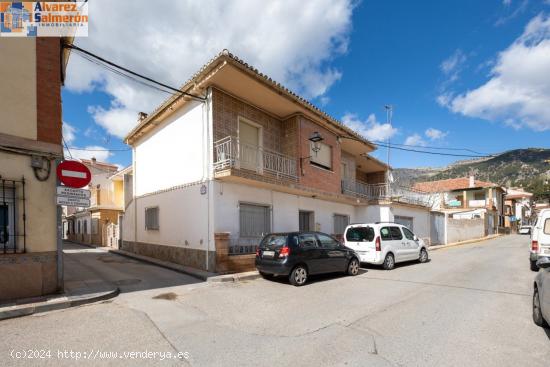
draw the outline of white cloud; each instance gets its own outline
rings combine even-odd
[[[73,142],[75,140],[76,136],[76,128],[66,122],[63,121],[62,128],[62,135],[66,143],[69,144]]]
[[[399,130],[388,123],[381,123],[376,120],[376,116],[374,114],[370,114],[366,120],[360,120],[356,114],[347,113],[342,118],[342,122],[347,126],[369,140],[378,141],[383,141],[394,136],[397,132]]]
[[[456,81],[459,77],[460,72],[463,66],[467,59],[466,55],[464,54],[462,50],[458,49],[453,52],[454,53],[450,56],[440,64],[440,68],[447,77],[447,84]]]
[[[492,121],[500,121],[507,125],[518,127],[527,127],[537,131],[550,130],[550,17],[541,13],[529,22],[521,36],[505,50],[499,53],[497,60],[491,71],[491,78],[484,84],[477,88],[447,99],[446,106],[456,113],[460,113],[466,116],[480,118]]]
[[[440,140],[445,138],[448,134],[448,132],[444,132],[440,130],[433,128],[429,128],[425,131],[425,135],[431,140]]]
[[[101,162],[107,162],[112,153],[106,150],[107,148],[100,146],[87,146],[82,149],[86,150],[74,149],[70,149],[70,155],[66,148],[64,152],[65,157],[71,157],[71,155],[73,159],[88,159],[95,158]]]
[[[404,143],[405,145],[420,146],[425,146],[427,145],[423,138],[418,134],[416,133],[412,135],[407,137]]]
[[[503,0],[503,5],[508,6],[511,4],[511,0]]]
[[[505,24],[516,17],[524,12],[527,8],[527,6],[529,2],[529,0],[522,0],[519,4],[510,14],[503,16],[499,17],[495,22],[494,25],[497,26],[501,26]],[[508,11],[509,5],[511,5],[511,0],[504,0],[503,3],[506,7]]]
[[[269,76],[308,98],[322,97],[333,84],[341,78],[341,71],[330,66],[331,60],[347,51],[353,8],[356,2],[352,0],[324,0],[301,2],[290,0],[271,2],[238,0],[229,2],[217,1],[155,1],[154,12],[163,16],[151,16],[151,7],[144,2],[140,5],[127,1],[94,0],[89,3],[91,18],[90,37],[77,39],[77,45],[131,69],[171,85],[180,86],[207,61],[226,48]],[[80,92],[101,89],[113,97],[112,105],[103,109],[93,106],[90,110],[96,122],[118,137],[123,137],[137,122],[137,112],[142,111],[149,112],[168,96],[115,75],[82,59],[75,53],[70,59],[66,84],[69,90]]]

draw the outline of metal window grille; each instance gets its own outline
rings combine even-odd
[[[148,207],[150,208],[145,208],[145,229],[148,230],[159,230],[159,208],[157,207]]]
[[[0,176],[0,253],[22,253],[26,251],[26,224],[25,191],[25,179],[18,180],[6,179]]]

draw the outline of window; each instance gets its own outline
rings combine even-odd
[[[483,192],[475,192],[474,195],[474,199],[477,200],[485,200],[485,193]]]
[[[349,216],[345,215],[335,214],[334,217],[334,234],[342,234],[344,233],[346,228],[349,224]]]
[[[251,204],[247,204],[241,203],[239,206],[240,228],[240,237],[261,237],[271,232],[271,214],[270,207],[266,206]]]
[[[77,233],[80,234],[81,232],[81,223],[80,219],[77,223]]]
[[[371,227],[357,227],[353,228],[349,228],[347,232],[346,233],[346,239],[347,241],[358,242],[369,242],[373,241],[374,237],[374,229]]]
[[[405,236],[408,240],[414,240],[414,235],[411,231],[406,228],[402,228],[403,232]]]
[[[310,211],[299,211],[299,230],[302,231],[312,231],[314,228],[314,213]]]
[[[85,220],[83,222],[83,232],[84,234],[88,234],[88,230],[87,225],[88,222],[89,221]]]
[[[307,248],[317,248],[318,246],[317,240],[315,236],[312,234],[301,234],[303,235],[299,235],[299,243],[300,247]]]
[[[145,229],[148,230],[159,230],[159,207],[148,207],[150,208],[145,208]]]
[[[311,164],[325,168],[330,170],[332,167],[332,147],[326,144],[322,143],[317,143],[321,149],[317,152],[314,151],[314,143],[310,141],[310,160]]]
[[[8,206],[6,205],[0,205],[0,244],[6,244],[9,240],[9,225],[10,225],[9,221]]]
[[[544,227],[544,234],[550,234],[550,218],[549,218],[545,220]]]
[[[279,248],[285,246],[287,243],[287,236],[285,235],[269,235],[265,237],[264,238],[259,246],[262,248]]]
[[[91,223],[91,230],[93,235],[97,235],[98,234],[99,220],[98,218],[92,218]]]
[[[322,248],[327,249],[333,249],[337,247],[338,247],[339,243],[334,239],[333,238],[323,234],[317,234],[320,243]]]
[[[400,240],[404,237],[403,236],[399,227],[389,227],[392,239],[393,240]]]
[[[392,240],[389,228],[388,227],[384,227],[380,229],[380,233],[382,241],[383,240]]]

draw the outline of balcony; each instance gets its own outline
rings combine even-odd
[[[297,161],[295,158],[257,146],[251,145],[241,142],[235,137],[229,136],[214,142],[214,170],[217,172],[232,168],[249,170],[261,175],[266,173],[274,176],[279,179],[284,179],[297,180]]]
[[[359,181],[349,180],[342,180],[342,191],[344,194],[362,197],[371,200],[381,200],[381,199],[423,206],[431,206],[431,196],[427,193],[415,190],[414,189],[393,184],[382,183],[378,184],[370,184]]]

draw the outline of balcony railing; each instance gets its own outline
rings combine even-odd
[[[281,178],[297,179],[297,163],[296,159],[271,150],[241,142],[235,137],[228,136],[214,143],[214,169],[218,171],[229,168],[234,168],[252,170],[259,174],[267,172]]]
[[[354,195],[371,200],[384,199],[395,201],[425,206],[431,206],[431,196],[427,193],[394,184],[380,183],[382,184],[370,184],[359,181],[349,180],[342,180],[342,192],[345,194]]]

